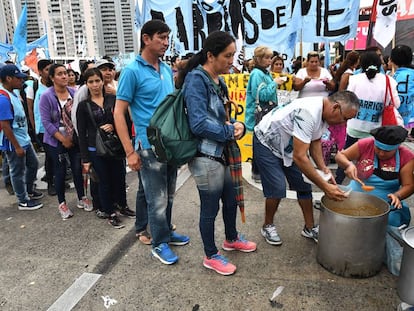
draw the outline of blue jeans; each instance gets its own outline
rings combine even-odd
[[[172,207],[176,185],[177,173],[177,167],[158,162],[152,150],[150,149],[138,150],[140,156],[142,165],[140,170],[140,174],[148,211],[148,219],[150,227],[153,247],[157,247],[160,243],[168,243],[170,240],[171,231],[170,230]]]
[[[75,147],[68,149],[64,148],[60,143],[55,147],[45,143],[44,145],[46,152],[49,156],[49,159],[52,161],[53,165],[55,184],[55,188],[57,195],[59,204],[66,201],[65,198],[65,186],[66,164],[66,160],[65,153],[67,153],[69,157],[73,180],[79,201],[84,197],[85,193],[83,186],[83,181],[81,163],[79,148]]]
[[[96,151],[89,151],[89,156],[93,166],[99,178],[98,189],[99,196],[100,210],[110,215],[115,212],[115,208],[114,203],[118,203],[122,207],[126,207],[126,199],[125,178],[126,174],[124,160],[101,157],[96,155]]]
[[[206,256],[210,257],[218,252],[215,242],[215,220],[219,210],[219,203],[221,198],[222,204],[222,213],[225,229],[225,236],[227,240],[236,240],[238,234],[236,228],[237,202],[235,198],[235,194],[229,168],[214,160],[204,157],[195,157],[189,164],[189,168],[197,185],[201,203],[200,214],[199,227],[203,243]]]
[[[3,150],[2,152],[2,175],[3,181],[5,185],[11,183],[10,177],[9,166],[7,160],[6,154]]]
[[[38,161],[33,147],[30,143],[25,149],[25,154],[22,158],[17,156],[16,152],[12,151],[7,151],[5,152],[9,168],[11,182],[15,193],[18,199],[19,203],[23,203],[29,200],[28,192],[32,192],[33,190],[34,181],[36,180],[37,171],[38,167]]]
[[[138,187],[136,198],[136,218],[135,225],[136,233],[138,233],[144,230],[146,230],[148,223],[148,213],[147,204],[144,191],[140,173],[138,170],[138,178],[139,182]]]

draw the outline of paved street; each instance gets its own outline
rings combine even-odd
[[[317,245],[299,234],[304,224],[301,212],[295,200],[287,199],[283,201],[277,215],[276,223],[283,242],[283,246],[271,246],[264,241],[259,230],[263,220],[263,199],[261,191],[254,185],[245,182],[246,212],[247,224],[239,224],[238,229],[248,237],[258,243],[258,251],[251,253],[224,252],[238,268],[236,275],[225,277],[202,267],[203,252],[198,226],[199,200],[194,181],[189,175],[188,170],[184,168],[180,173],[173,214],[173,221],[177,226],[177,231],[192,237],[189,245],[173,248],[181,258],[177,264],[170,266],[164,265],[150,256],[150,247],[137,242],[134,235],[134,219],[123,219],[127,227],[119,230],[111,228],[106,222],[87,212],[74,208],[75,217],[63,222],[57,212],[57,198],[45,195],[43,208],[37,211],[18,211],[15,196],[9,196],[4,189],[0,189],[0,238],[0,310],[190,310],[341,310],[364,310],[381,311],[396,310],[399,300],[396,290],[397,278],[391,275],[384,267],[378,275],[364,279],[343,278],[327,271],[316,262]],[[137,182],[135,173],[128,173],[127,180],[129,185],[128,202],[134,207]],[[224,238],[222,219],[218,217],[216,223],[216,241],[219,246]],[[70,206],[75,206],[75,194],[73,188],[66,194]],[[278,287],[282,291],[273,304],[268,301]],[[316,220],[319,212],[315,211]]]

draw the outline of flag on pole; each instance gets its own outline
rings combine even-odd
[[[27,51],[27,46],[26,48],[27,42],[27,5],[26,2],[23,8],[19,19],[14,32],[13,41],[13,46],[17,54],[17,66],[20,67],[21,63],[24,59]]]
[[[377,14],[376,17],[376,21],[373,34],[374,39],[384,48],[387,47],[395,35],[397,15],[397,8],[398,0],[393,0],[389,1],[377,1],[376,10]]]
[[[139,6],[138,0],[136,0],[135,3],[135,14],[134,18],[135,30],[137,31],[141,28],[142,24],[142,19],[140,11]]]
[[[45,34],[38,39],[28,44],[27,45],[27,52],[31,52],[32,50],[37,48],[41,48],[45,50],[45,56],[48,58],[50,58],[48,48],[48,36],[46,32]]]
[[[8,44],[2,43],[0,41],[0,63],[3,63],[10,58],[9,51],[10,53],[13,49],[13,46]]]

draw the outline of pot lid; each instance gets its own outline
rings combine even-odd
[[[402,236],[404,240],[410,247],[414,248],[414,227],[410,227],[403,231],[403,232]]]

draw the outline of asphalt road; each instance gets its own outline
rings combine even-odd
[[[258,251],[251,253],[224,252],[226,256],[239,268],[235,275],[224,277],[202,266],[203,251],[198,226],[199,202],[198,195],[193,178],[188,178],[188,170],[184,169],[180,172],[179,185],[174,204],[173,221],[177,226],[177,232],[191,236],[190,244],[173,248],[181,258],[177,264],[170,266],[164,265],[150,255],[150,247],[139,243],[134,236],[134,220],[124,218],[125,228],[117,230],[91,213],[74,208],[75,216],[64,222],[58,214],[56,197],[45,196],[43,209],[35,211],[18,211],[15,198],[0,188],[0,310],[190,310],[318,310],[353,310],[382,311],[395,310],[400,301],[397,294],[397,278],[391,275],[384,266],[377,276],[359,279],[340,277],[329,272],[316,262],[317,244],[299,235],[303,225],[303,217],[295,200],[283,199],[275,221],[283,242],[283,246],[272,246],[266,243],[260,233],[264,213],[262,192],[255,186],[245,182],[246,212],[247,223],[238,225],[238,229],[250,239],[258,243]],[[128,199],[130,206],[134,206],[137,183],[136,174],[131,172],[126,175],[129,186]],[[225,236],[221,216],[216,220],[216,242],[219,246]],[[75,192],[72,188],[67,195],[68,204],[75,206]],[[272,304],[269,300],[277,289],[281,292]],[[37,176],[42,176],[42,168]],[[315,211],[316,220],[319,212]]]

